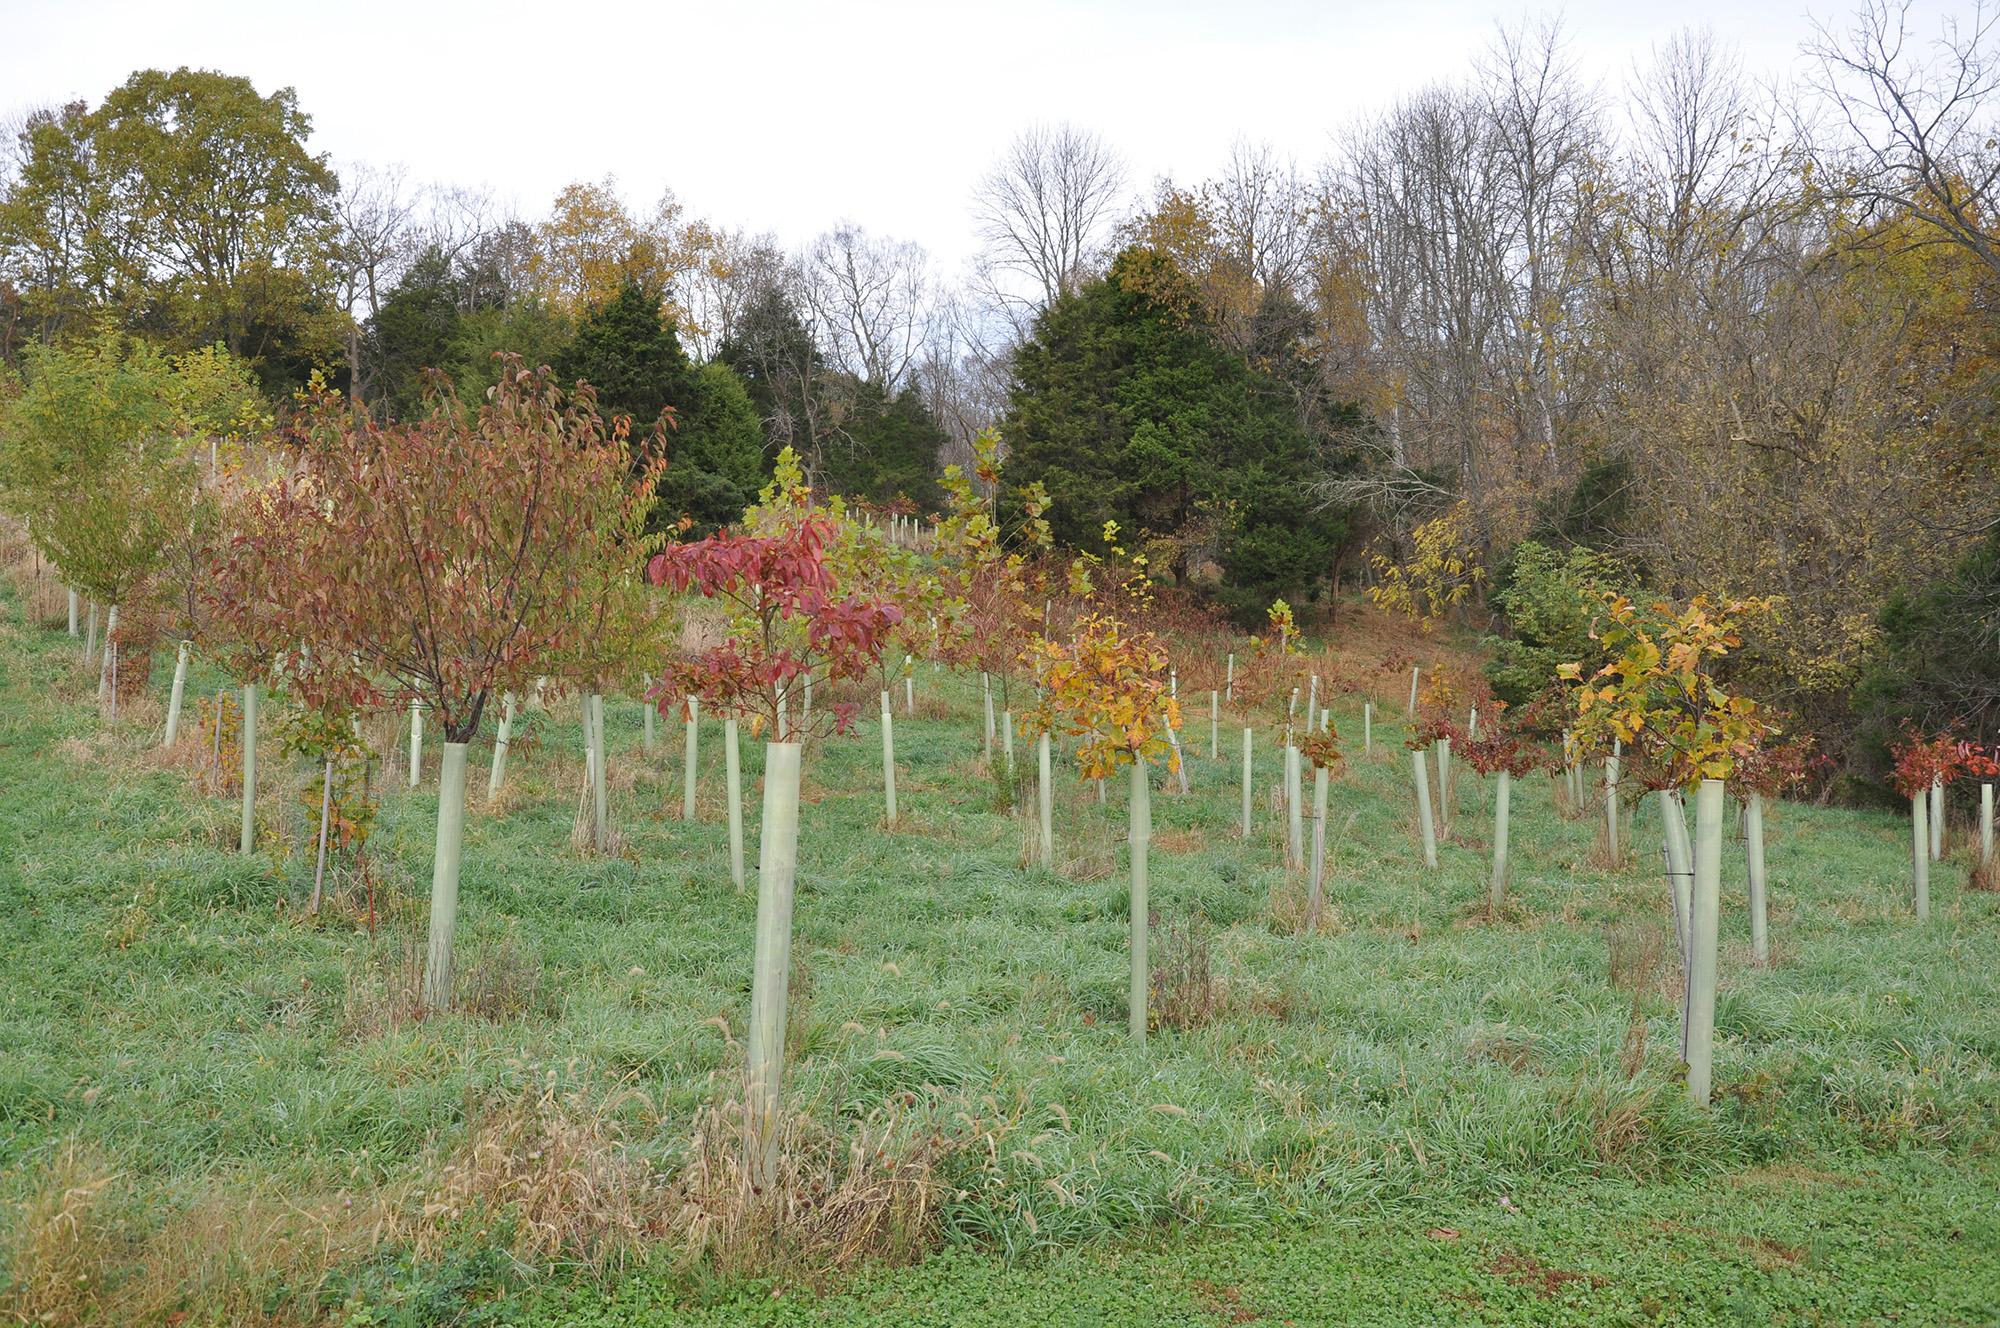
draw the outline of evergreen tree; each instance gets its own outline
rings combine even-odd
[[[457,286],[447,257],[433,246],[420,254],[390,290],[367,329],[361,361],[367,377],[356,387],[365,404],[392,419],[415,419],[421,412],[423,370],[448,368],[453,358],[452,346],[460,330]]]
[[[854,383],[839,435],[823,448],[820,481],[831,491],[884,503],[905,496],[927,511],[941,506],[944,496],[937,481],[938,455],[947,439],[914,386],[890,397],[878,384]]]
[[[690,362],[671,323],[662,318],[659,297],[629,280],[611,301],[592,310],[557,359],[556,369],[563,380],[586,380],[596,389],[598,409],[604,416],[629,416],[635,441],[647,437],[665,410],[674,412],[667,436],[668,470],[660,486],[653,522],[656,529],[687,515],[702,534],[738,519],[762,482],[762,446],[758,415],[741,380],[724,364],[697,367]]]
[[[1167,555],[1154,569],[1196,583],[1214,580],[1217,597],[1241,616],[1253,615],[1275,597],[1304,598],[1324,583],[1348,525],[1343,513],[1319,511],[1308,486],[1327,463],[1326,449],[1302,423],[1297,386],[1260,369],[1216,342],[1191,287],[1171,262],[1153,251],[1134,247],[1119,254],[1107,275],[1052,303],[1015,357],[1015,378],[1005,421],[1009,481],[1044,483],[1052,499],[1051,520],[1060,541],[1096,549],[1106,520]]]

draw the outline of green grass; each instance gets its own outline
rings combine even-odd
[[[1268,734],[1259,734],[1259,836],[1237,840],[1236,735],[1208,761],[1205,716],[1189,724],[1194,796],[1156,793],[1152,890],[1159,928],[1204,923],[1221,989],[1213,1020],[1128,1046],[1121,805],[1062,784],[1056,834],[1071,877],[1025,866],[1023,822],[997,811],[978,757],[977,683],[921,671],[919,697],[947,694],[947,717],[897,721],[903,830],[883,832],[873,726],[809,757],[796,924],[791,1095],[836,1131],[886,1104],[967,1144],[946,1158],[941,1252],[913,1267],[749,1284],[659,1258],[610,1281],[512,1265],[473,1224],[424,1260],[390,1247],[308,1291],[351,1322],[659,1323],[1999,1323],[2000,899],[1965,891],[1963,860],[1933,870],[1933,921],[1918,928],[1907,902],[1907,825],[1891,815],[1785,805],[1770,818],[1774,965],[1750,967],[1740,858],[1726,865],[1715,1106],[1692,1108],[1677,1081],[1673,997],[1656,981],[1637,997],[1648,1045],[1635,1075],[1622,1069],[1634,997],[1611,981],[1607,930],[1667,929],[1652,810],[1634,816],[1635,861],[1616,873],[1589,865],[1596,819],[1560,820],[1546,780],[1521,781],[1515,796],[1513,904],[1498,922],[1484,917],[1486,790],[1465,771],[1439,872],[1422,872],[1397,726],[1378,717],[1376,760],[1355,761],[1333,795],[1335,931],[1308,938],[1275,921],[1273,896],[1296,898],[1262,794],[1279,769]],[[580,742],[573,703],[528,718],[504,816],[481,811],[486,751],[474,753],[459,962],[481,1012],[385,1022],[422,939],[438,747],[431,734],[425,790],[390,793],[375,837],[383,929],[370,940],[350,892],[313,922],[305,811],[288,793],[269,802],[297,851],[235,855],[235,809],[147,761],[148,728],[100,725],[67,637],[25,626],[10,595],[0,670],[0,1201],[22,1202],[67,1141],[81,1140],[118,1171],[124,1223],[141,1230],[235,1185],[302,1195],[378,1196],[423,1174],[464,1137],[469,1115],[554,1077],[608,1109],[632,1147],[666,1175],[683,1163],[695,1112],[729,1091],[747,1011],[754,897],[731,889],[720,813],[721,727],[704,727],[704,821],[679,823],[679,728],[644,759],[636,704],[609,705],[621,857],[581,857],[569,844]],[[267,748],[260,765],[296,792],[311,776]],[[1391,714],[1405,676],[1382,675]]]

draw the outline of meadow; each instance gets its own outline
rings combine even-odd
[[[787,1177],[781,1221],[745,1220],[732,1150],[756,899],[729,882],[718,726],[704,727],[697,822],[680,821],[681,732],[664,720],[649,754],[636,701],[610,703],[613,851],[580,849],[581,735],[573,700],[527,712],[498,803],[475,776],[465,842],[457,1008],[419,1018],[417,996],[435,806],[435,750],[420,788],[403,789],[399,719],[377,725],[387,789],[369,846],[369,883],[341,858],[329,907],[309,916],[317,772],[267,749],[263,850],[235,853],[237,805],[213,786],[202,722],[162,754],[157,704],[101,717],[78,644],[8,589],[0,649],[0,1312],[29,1323],[1120,1324],[1987,1324],[2000,1322],[2000,895],[1969,890],[1965,832],[1932,875],[1932,919],[1919,927],[1908,899],[1908,824],[1895,814],[1783,804],[1769,814],[1772,963],[1751,963],[1740,842],[1727,845],[1714,1105],[1692,1106],[1678,1079],[1676,969],[1652,807],[1632,809],[1625,856],[1608,860],[1592,807],[1564,816],[1551,779],[1516,783],[1508,904],[1487,912],[1489,788],[1460,770],[1438,871],[1422,868],[1401,717],[1405,641],[1356,608],[1325,645],[1351,686],[1332,701],[1349,758],[1328,817],[1330,917],[1305,934],[1302,877],[1283,868],[1271,726],[1259,724],[1256,833],[1238,837],[1240,728],[1210,758],[1205,704],[1189,706],[1189,795],[1164,779],[1153,796],[1154,1031],[1141,1049],[1125,1039],[1127,900],[1120,799],[1059,779],[1054,871],[1033,865],[1033,826],[982,753],[978,679],[917,666],[917,715],[897,720],[901,822],[885,830],[873,722],[807,756],[791,996]],[[752,862],[760,743],[744,744]],[[1361,702],[1374,697],[1374,753],[1360,756]],[[151,695],[165,697],[172,652],[157,653]],[[198,662],[191,697],[228,685]]]

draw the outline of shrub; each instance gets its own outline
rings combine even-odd
[[[1486,638],[1493,655],[1484,671],[1496,695],[1514,706],[1528,703],[1545,689],[1561,663],[1582,662],[1586,677],[1605,661],[1602,647],[1592,636],[1592,626],[1601,614],[1606,593],[1625,593],[1634,581],[1628,569],[1616,559],[1588,548],[1576,547],[1561,552],[1530,540],[1515,548],[1507,581],[1493,594],[1493,602],[1505,615],[1512,636]]]

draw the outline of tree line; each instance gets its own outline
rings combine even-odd
[[[1554,20],[1502,27],[1472,69],[1336,130],[1327,159],[1305,168],[1246,138],[1212,179],[1133,182],[1113,146],[1075,125],[1032,126],[994,162],[969,201],[982,249],[967,271],[946,278],[919,245],[846,222],[797,248],[703,222],[671,195],[635,209],[610,180],[572,183],[532,219],[477,193],[311,154],[311,120],[292,93],[207,71],[139,72],[105,97],[27,116],[0,167],[0,355],[18,369],[25,347],[118,331],[176,354],[218,343],[247,361],[274,403],[319,370],[383,419],[415,417],[439,370],[472,401],[504,351],[593,383],[606,412],[670,426],[655,527],[720,528],[741,511],[787,446],[820,488],[925,513],[942,503],[935,476],[988,426],[1002,430],[1010,485],[1044,487],[1061,543],[1098,550],[1115,537],[1140,550],[1148,570],[1246,616],[1278,597],[1328,608],[1342,583],[1392,592],[1453,566],[1459,584],[1428,604],[1522,649],[1537,646],[1513,572],[1590,552],[1596,576],[1648,595],[1774,596],[1775,607],[1732,664],[1851,767],[1878,765],[1896,721],[1956,722],[1989,741],[2000,724],[2000,677],[1975,644],[1991,637],[1996,593],[1992,290],[1999,271],[1991,18],[1924,27],[1906,4],[1874,0],[1851,17],[1814,28],[1790,86],[1761,86],[1712,34],[1684,32],[1608,83],[1580,69]]]

